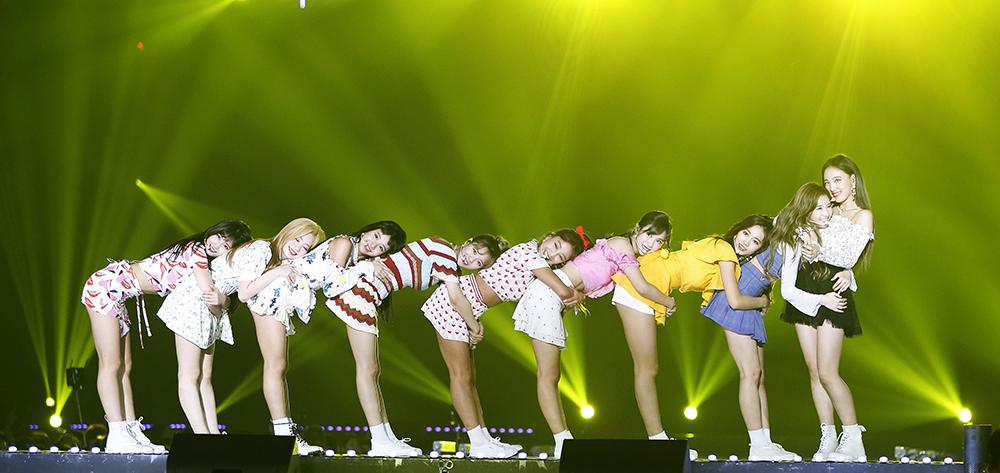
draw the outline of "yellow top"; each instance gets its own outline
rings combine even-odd
[[[731,261],[735,263],[736,280],[740,278],[740,268],[738,258],[732,246],[724,240],[712,236],[696,241],[683,241],[681,250],[671,253],[666,248],[644,255],[639,258],[641,272],[647,281],[665,294],[675,290],[683,292],[702,291],[703,299],[702,306],[706,305],[716,290],[724,290],[718,261]],[[665,306],[654,302],[639,295],[625,274],[617,274],[611,277],[615,283],[622,286],[631,294],[654,309],[657,324],[663,325],[665,318]]]

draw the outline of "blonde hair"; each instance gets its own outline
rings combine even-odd
[[[314,236],[314,241],[310,248],[310,250],[321,242],[326,239],[325,233],[319,225],[310,219],[306,218],[297,218],[285,225],[273,238],[261,240],[269,242],[271,253],[271,257],[265,269],[265,271],[275,267],[279,265],[281,261],[281,248],[290,241],[305,235],[310,234]],[[252,241],[243,244],[229,252],[227,258],[229,263],[232,264],[232,258],[237,250],[251,243]]]

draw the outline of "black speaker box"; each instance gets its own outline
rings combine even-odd
[[[300,472],[298,455],[293,455],[295,436],[253,435],[208,435],[178,434],[173,437],[166,464],[166,473],[296,473]]]
[[[647,472],[668,473],[691,473],[688,442],[684,440],[672,440],[572,439],[564,441],[559,468],[559,473],[605,473],[616,472],[643,473]]]

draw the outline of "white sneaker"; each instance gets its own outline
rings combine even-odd
[[[162,445],[152,443],[151,441],[142,431],[146,429],[142,422],[143,418],[141,416],[136,420],[127,420],[126,422],[127,426],[139,444],[145,446],[152,448],[152,454],[162,454],[166,453],[166,448]]]
[[[780,444],[775,443],[771,443],[766,445],[757,447],[751,445],[750,447],[749,456],[755,456],[762,461],[793,461],[796,455],[795,453],[786,451]]]
[[[153,448],[139,443],[126,421],[113,422],[109,421],[108,424],[109,432],[106,441],[105,452],[113,454],[153,454]]]
[[[470,452],[469,456],[475,458],[508,458],[516,455],[520,449],[514,449],[513,446],[504,443],[495,438],[488,441],[483,445],[479,446],[470,445]]]
[[[315,453],[319,453],[323,451],[323,447],[308,444],[298,433],[295,434],[296,440],[296,444],[295,449],[298,455],[303,456],[307,456]]]
[[[837,437],[835,425],[821,424],[821,435],[820,444],[817,450],[812,457],[812,462],[823,462],[827,461],[830,454],[833,453],[837,446]]]
[[[507,451],[513,451],[512,456],[513,455],[523,450],[523,446],[519,444],[509,444],[501,441],[500,437],[491,437],[488,442],[496,444],[502,448]]]
[[[862,432],[866,431],[865,427],[858,425],[846,426],[840,435],[839,444],[833,454],[829,455],[827,459],[833,459],[837,461],[852,462],[863,461],[867,460],[862,438]]]
[[[405,438],[384,444],[380,443],[372,442],[372,448],[369,452],[369,456],[376,457],[414,457],[422,455],[422,450],[405,443],[411,439]]]

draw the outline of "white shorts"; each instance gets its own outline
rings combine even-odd
[[[515,322],[514,329],[522,332],[533,338],[565,349],[568,334],[563,321],[562,312],[564,305],[559,295],[543,281],[537,279],[530,283],[517,305],[512,317]],[[573,287],[572,283],[568,277],[563,271],[557,269],[553,271],[567,287]]]
[[[612,302],[613,305],[621,305],[635,310],[648,315],[654,315],[654,310],[648,305],[635,297],[620,285],[616,285],[613,293]]]

